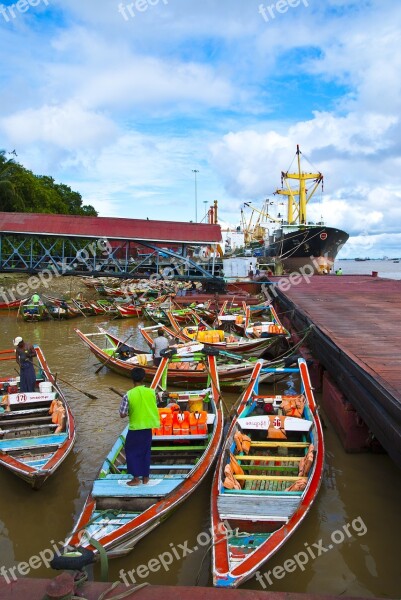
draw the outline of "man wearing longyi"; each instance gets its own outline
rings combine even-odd
[[[127,472],[132,475],[133,479],[126,484],[131,486],[140,485],[142,480],[143,484],[147,484],[149,479],[151,455],[152,429],[160,427],[160,419],[156,401],[156,396],[154,390],[144,386],[143,381],[145,377],[145,370],[139,367],[132,370],[131,375],[134,387],[123,396],[120,407],[120,418],[129,417],[129,425],[125,443],[125,447],[127,466]]]
[[[33,364],[33,358],[37,355],[32,345],[23,341],[22,337],[16,337],[13,342],[13,343],[16,348],[16,361],[20,368],[20,392],[34,392],[36,384],[36,376]]]

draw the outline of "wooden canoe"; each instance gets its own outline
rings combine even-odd
[[[195,403],[206,399],[204,416],[208,423],[202,429],[203,433],[190,432],[185,434],[179,433],[153,435],[150,479],[149,483],[136,486],[127,486],[127,481],[133,478],[127,472],[124,446],[127,429],[122,432],[104,462],[96,479],[71,536],[67,541],[68,546],[82,546],[97,553],[90,540],[95,540],[100,543],[111,558],[125,555],[133,549],[137,542],[162,522],[183,502],[193,493],[206,476],[215,461],[221,444],[223,428],[223,416],[220,404],[220,394],[218,384],[218,375],[215,357],[208,357],[208,369],[211,375],[205,389],[195,392],[187,391],[167,393],[168,401],[177,403],[183,411],[191,411]],[[150,387],[156,389],[163,380],[168,371],[168,358],[163,358],[160,364]]]
[[[184,328],[180,327],[171,312],[167,312],[171,324],[176,333],[177,337],[183,340],[196,340],[216,348],[232,353],[237,353],[243,356],[250,356],[255,357],[262,356],[267,350],[275,356],[274,348],[277,344],[277,356],[280,351],[280,347],[278,344],[279,339],[274,337],[251,339],[246,337],[240,336],[234,332],[229,333],[223,329],[217,330],[221,333],[219,341],[213,341],[207,337],[208,332],[215,332],[217,331],[203,321],[194,313],[194,318],[197,319],[198,325],[190,326]]]
[[[258,361],[229,430],[219,458],[212,485],[211,504],[212,529],[215,533],[212,548],[213,584],[218,587],[237,587],[253,576],[258,569],[277,551],[294,532],[306,516],[317,495],[323,475],[324,447],[322,430],[305,360],[299,359],[296,369],[285,369],[290,374],[299,376],[300,390],[296,396],[292,393],[288,397],[269,395],[260,395],[259,380],[264,370],[262,364]],[[302,417],[293,419],[286,424],[288,418],[278,414],[282,409],[284,400],[294,402],[296,397],[304,402]],[[241,443],[237,445],[239,437],[245,434],[251,438],[250,446],[241,449]],[[301,469],[310,457],[310,470],[306,475]],[[232,467],[234,486],[226,479]],[[276,438],[278,430],[285,431],[285,438]],[[228,466],[234,455],[234,465]],[[293,420],[300,421],[295,428]],[[267,406],[272,414],[266,414]],[[295,491],[287,490],[294,485]]]
[[[19,385],[19,378],[11,380],[6,378],[0,380],[2,395],[0,418],[0,464],[27,482],[35,489],[40,488],[43,484],[58,468],[72,449],[75,439],[75,430],[74,419],[68,404],[62,392],[50,371],[42,351],[38,346],[34,346],[40,369],[37,376],[36,391],[29,393],[22,393],[18,391]],[[55,433],[58,424],[53,424],[49,409],[52,402],[56,397],[60,399],[65,412],[64,423],[60,432]],[[3,351],[10,362],[15,362],[15,350]],[[44,387],[48,387],[50,391],[43,391]],[[39,385],[45,381],[47,386]]]
[[[133,368],[139,365],[144,368],[147,381],[151,381],[155,375],[157,369],[153,364],[152,354],[148,351],[131,346],[128,342],[121,339],[100,328],[99,333],[93,333],[85,334],[78,329],[74,330],[100,362],[116,373],[129,377]],[[238,355],[229,355],[222,350],[217,357],[219,378],[221,387],[241,389],[245,386],[252,371],[256,360],[244,358]],[[176,358],[168,364],[169,378],[170,382],[180,387],[203,387],[206,383],[208,374],[206,370],[200,370],[198,365],[190,359],[185,359],[181,361]],[[121,357],[123,347],[128,348],[127,356]],[[184,346],[194,344],[186,340]],[[153,343],[150,336],[148,343]],[[160,326],[153,326],[156,330]]]
[[[13,301],[7,302],[0,302],[0,310],[18,310],[21,304],[26,303],[29,299],[30,298],[25,298],[23,299],[18,299]]]

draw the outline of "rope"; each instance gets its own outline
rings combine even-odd
[[[145,582],[137,586],[132,587],[118,595],[111,596],[106,600],[120,600],[132,594],[149,585],[149,583]],[[120,583],[119,581],[115,582],[106,590],[98,597],[98,600],[105,600],[107,594],[115,589]]]

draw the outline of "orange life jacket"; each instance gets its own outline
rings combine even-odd
[[[190,433],[193,435],[203,435],[207,434],[207,411],[197,411],[189,414]]]
[[[173,435],[188,435],[190,432],[190,423],[189,418],[190,414],[187,410],[182,412],[174,412],[173,417]]]

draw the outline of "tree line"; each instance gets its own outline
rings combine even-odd
[[[51,176],[36,175],[13,159],[7,158],[5,150],[0,150],[0,211],[9,212],[52,213],[91,216],[98,216],[97,212],[92,205],[83,205],[81,195],[66,185],[57,183]]]

